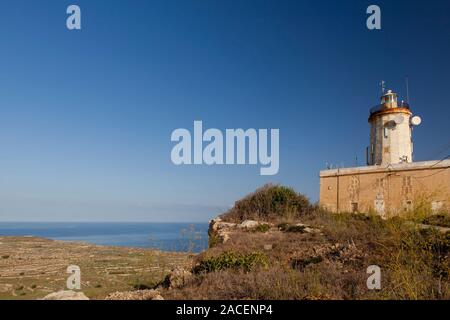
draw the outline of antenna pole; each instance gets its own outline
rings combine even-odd
[[[408,105],[409,103],[409,80],[408,75],[405,80],[406,82],[406,86],[407,100]]]

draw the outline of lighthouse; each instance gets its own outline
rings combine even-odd
[[[421,123],[420,117],[414,116],[408,102],[399,101],[396,93],[390,90],[384,91],[384,81],[382,81],[382,92],[380,104],[370,109],[369,121],[370,127],[370,144],[367,148],[367,166],[363,166],[329,169],[320,171],[320,206],[331,212],[339,213],[344,212],[362,213],[375,212],[384,218],[413,212],[416,207],[426,204],[430,211],[435,213],[450,212],[450,159],[443,159],[413,162],[413,151],[412,130]]]
[[[367,165],[376,165],[387,166],[392,164],[409,163],[413,161],[413,152],[412,131],[413,127],[421,124],[421,118],[412,114],[409,104],[403,101],[399,102],[397,94],[391,90],[389,90],[381,96],[380,104],[370,109],[370,115],[368,121],[370,125],[370,145],[367,149]]]

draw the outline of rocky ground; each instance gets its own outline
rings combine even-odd
[[[98,246],[89,244],[58,241],[32,237],[0,237],[0,299],[40,299],[52,293],[62,290],[66,290],[66,281],[69,275],[65,272],[69,265],[78,265],[81,270],[81,283],[82,291],[89,299],[103,299],[110,295],[114,298],[114,293],[123,292],[119,297],[125,298],[131,295],[126,293],[132,292],[137,297],[154,297],[158,298],[156,294],[144,290],[153,288],[166,277],[169,272],[177,267],[190,266],[192,255],[185,253],[176,253],[145,249]],[[142,292],[134,293],[139,288]]]
[[[339,214],[318,213],[304,217],[300,220],[286,222],[245,220],[241,222],[234,222],[221,218],[211,220],[209,232],[209,249],[199,254],[175,253],[133,248],[108,247],[27,237],[0,237],[0,299],[22,299],[75,300],[96,299],[119,300],[204,299],[254,299],[259,300],[282,299],[450,299],[449,265],[450,231],[447,227],[426,225],[406,220],[396,219],[385,221],[375,216],[359,214]],[[367,290],[367,267],[371,265],[378,265],[382,270],[383,285],[381,290]],[[66,281],[69,275],[66,271],[69,265],[78,265],[81,270],[81,291],[66,291]]]
[[[307,299],[450,299],[449,266],[449,228],[419,224],[401,219],[385,221],[376,216],[360,214],[339,214],[318,213],[304,217],[300,220],[287,222],[245,220],[241,222],[218,218],[211,221],[209,233],[210,239],[210,248],[196,257],[190,276],[175,288],[159,289],[160,294],[166,299],[235,299],[250,300]],[[380,290],[370,290],[367,286],[367,268],[372,265],[378,265],[382,271],[382,285]]]

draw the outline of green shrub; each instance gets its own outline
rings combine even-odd
[[[270,225],[266,224],[259,224],[258,226],[252,229],[253,232],[257,232],[264,233],[268,232],[270,229]]]
[[[265,254],[258,252],[247,254],[243,254],[232,251],[228,251],[220,254],[219,256],[206,258],[200,261],[199,265],[194,268],[194,273],[207,272],[213,272],[228,269],[241,269],[247,272],[251,271],[254,267],[258,266],[267,267],[269,264],[268,258]]]
[[[316,207],[310,204],[309,200],[303,195],[296,193],[292,188],[278,185],[267,184],[257,190],[253,193],[236,202],[233,208],[232,208],[221,217],[225,220],[239,222],[250,219],[251,220],[290,220],[297,219],[314,211]]]
[[[216,233],[209,231],[208,232],[208,247],[211,248],[215,247],[217,245],[222,243],[222,242],[220,238]]]

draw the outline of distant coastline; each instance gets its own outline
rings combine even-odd
[[[207,233],[208,223],[165,223],[137,222],[0,222],[0,236],[15,236],[20,237],[29,236],[63,241],[88,243],[97,245],[123,247],[140,248],[149,248],[158,249],[163,251],[182,252],[200,252],[207,248],[208,238]]]

